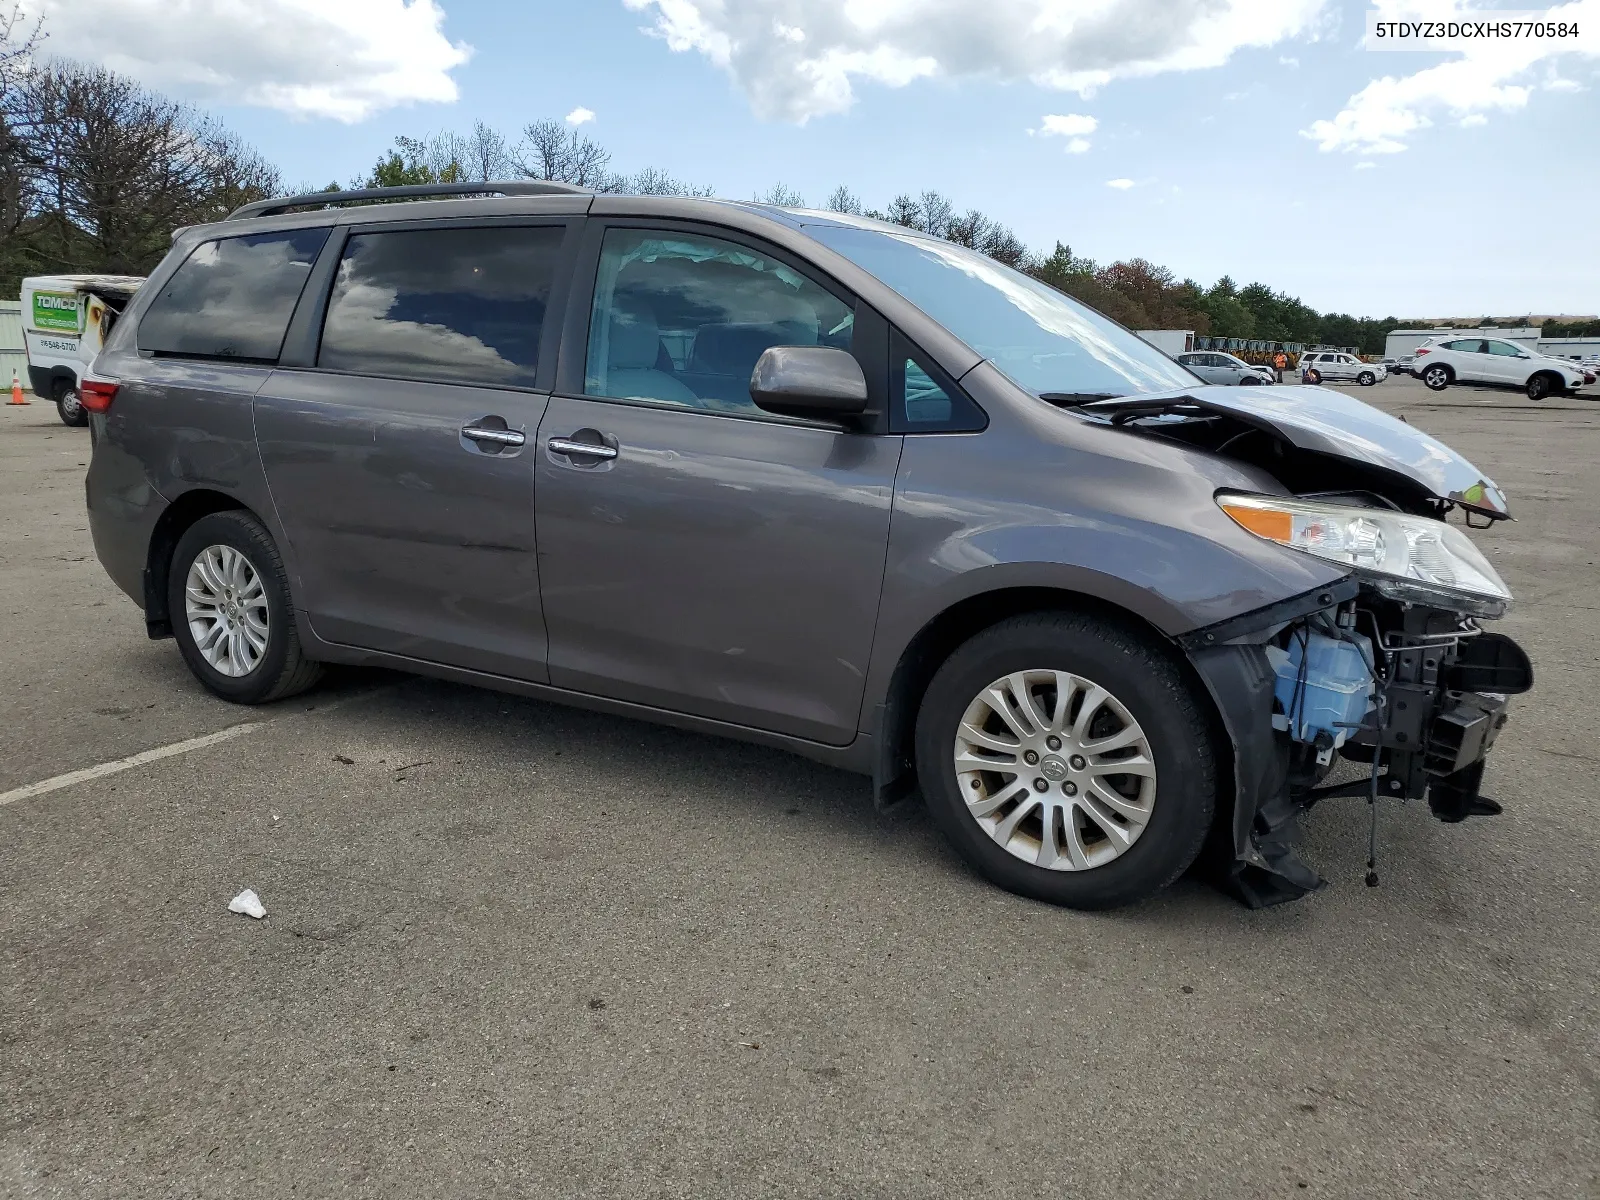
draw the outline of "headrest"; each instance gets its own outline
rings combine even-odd
[[[660,348],[659,329],[653,311],[641,301],[631,300],[614,308],[610,319],[608,367],[613,370],[646,369],[655,368]]]
[[[757,324],[734,323],[703,326],[696,334],[691,352],[689,366],[692,371],[747,377],[764,351],[774,345],[813,345],[817,340],[814,321],[808,326],[799,321],[786,320],[778,322]]]

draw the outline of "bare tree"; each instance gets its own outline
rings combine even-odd
[[[610,154],[576,129],[566,129],[556,120],[543,120],[527,125],[523,132],[523,140],[514,153],[514,165],[518,173],[528,178],[564,182],[605,191],[614,178],[609,172]]]
[[[632,176],[614,176],[604,190],[640,195],[683,196],[709,198],[715,193],[709,186],[686,184],[658,168],[647,167]]]
[[[855,215],[863,215],[863,208],[861,200],[846,186],[841,184],[830,195],[826,203],[827,209],[834,212]]]
[[[892,200],[885,215],[885,219],[892,223],[915,229],[923,228],[920,205],[907,194],[899,194]]]
[[[805,207],[804,197],[796,190],[789,187],[780,181],[771,186],[764,195],[759,194],[754,197],[755,202],[784,207]]]
[[[0,6],[0,258],[9,259],[12,239],[28,215],[36,189],[37,173],[30,143],[33,130],[27,113],[21,103],[22,85],[35,52],[43,38],[42,17],[30,20],[22,11],[19,0],[14,0],[8,7]]]
[[[459,160],[465,172],[464,179],[481,182],[504,179],[513,174],[516,169],[511,148],[501,133],[480,120],[474,124],[470,133],[460,140]]]
[[[234,135],[182,105],[146,91],[130,80],[105,69],[62,62],[32,69],[19,86],[19,110],[31,133],[29,141],[36,181],[23,268],[140,274],[149,271],[167,250],[174,227],[218,219],[240,203],[274,194],[281,184],[277,171]]]
[[[948,239],[956,220],[953,206],[949,200],[937,191],[927,190],[922,193],[918,207],[918,222],[915,227],[934,236]]]

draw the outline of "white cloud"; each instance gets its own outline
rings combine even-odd
[[[1068,154],[1083,154],[1092,147],[1087,135],[1094,133],[1098,127],[1098,120],[1092,116],[1081,114],[1048,114],[1043,117],[1039,132],[1045,136],[1061,136],[1069,138],[1065,148]]]
[[[1092,116],[1080,114],[1048,114],[1042,117],[1041,132],[1046,135],[1077,137],[1094,133],[1098,126],[1097,119]]]
[[[1447,114],[1465,126],[1486,124],[1490,113],[1514,111],[1526,107],[1533,89],[1526,81],[1535,65],[1550,65],[1564,56],[1600,57],[1600,0],[1575,0],[1543,13],[1541,20],[1575,24],[1583,35],[1569,40],[1487,39],[1454,53],[1444,61],[1405,76],[1383,76],[1354,94],[1333,118],[1316,121],[1301,134],[1318,142],[1320,151],[1388,155],[1406,150],[1409,138],[1434,124],[1434,115]],[[1372,0],[1377,20],[1448,20],[1477,13],[1457,0]]]
[[[1376,165],[1372,160],[1364,160],[1356,163],[1354,167],[1355,170],[1365,170],[1374,169]]]
[[[44,16],[49,54],[102,64],[158,89],[190,99],[262,106],[296,115],[356,122],[384,109],[416,102],[453,102],[459,93],[450,72],[468,60],[471,48],[449,40],[442,31],[444,13],[433,0],[131,0],[28,0],[26,7]]]
[[[629,9],[650,15],[650,31],[675,52],[696,52],[729,73],[760,116],[798,122],[850,109],[858,82],[900,87],[929,76],[1030,82],[1085,95],[1115,80],[1220,66],[1241,48],[1272,46],[1308,31],[1328,0],[967,0],[622,0]]]
[[[580,106],[575,108],[565,116],[565,120],[576,127],[595,120],[596,114],[591,110],[585,107]]]
[[[1300,62],[1298,58],[1293,56],[1280,56],[1278,59],[1279,64],[1294,68],[1300,67]]]
[[[1132,180],[1127,178],[1118,178],[1106,181],[1106,186],[1119,190],[1126,190],[1134,187],[1136,183]]]

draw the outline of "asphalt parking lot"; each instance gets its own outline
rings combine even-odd
[[[1596,904],[1600,634],[1600,402],[1452,389],[1438,395],[1400,378],[1356,392],[1446,440],[1501,482],[1519,520],[1475,534],[1518,598],[1503,627],[1530,649],[1539,677],[1497,745],[1485,785],[1506,815],[1447,827],[1416,805],[1382,810],[1379,889],[1365,888],[1366,808],[1332,801],[1308,818],[1306,854],[1332,886],[1299,904],[1253,913],[1193,880],[1142,907],[1102,916],[1057,910],[1000,893],[968,872],[919,811],[876,815],[866,781],[769,751],[447,684],[376,673],[344,673],[323,689],[268,709],[238,710],[208,696],[99,568],[85,526],[82,485],[89,433],[61,426],[51,405],[0,409],[0,737],[0,1196],[772,1196],[1575,1197],[1600,1189],[1600,918]],[[247,724],[228,739],[35,795],[6,800],[32,783]],[[227,900],[248,886],[266,903],[264,922],[228,913]]]

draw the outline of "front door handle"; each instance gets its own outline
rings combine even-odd
[[[615,459],[618,455],[617,449],[607,445],[574,440],[569,438],[553,437],[547,441],[547,448],[554,453],[570,456],[583,456],[606,460]]]
[[[522,447],[525,443],[525,434],[519,431],[503,428],[495,428],[476,425],[468,425],[461,430],[462,436],[480,444],[485,443],[506,447]]]

